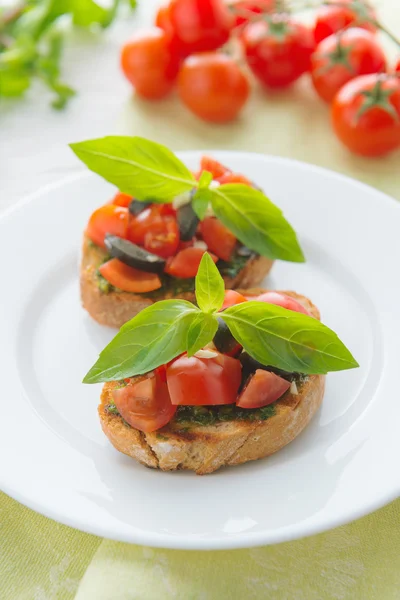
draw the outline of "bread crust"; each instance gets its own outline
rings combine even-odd
[[[84,236],[82,251],[82,257],[80,275],[80,285],[82,305],[96,322],[110,327],[119,328],[142,310],[155,302],[151,299],[145,298],[139,294],[120,292],[103,293],[99,288],[97,280],[97,270],[107,254],[100,248],[90,243],[88,237]],[[258,285],[269,272],[273,264],[273,260],[260,256],[256,256],[249,259],[246,265],[235,278],[224,277],[226,289],[241,287],[246,289]],[[158,300],[168,299],[174,297],[188,300],[193,302],[195,298],[194,292],[186,292],[175,295],[168,293],[163,297],[159,297]]]
[[[112,402],[112,394],[117,382],[111,382],[104,385],[98,410],[102,429],[116,449],[149,467],[156,468],[166,471],[183,469],[192,470],[201,475],[211,473],[224,466],[235,465],[263,458],[276,452],[295,439],[311,420],[322,403],[325,385],[325,377],[321,375],[312,375],[298,386],[298,395],[293,395],[289,390],[276,404],[276,414],[265,421],[249,421],[237,420],[217,423],[213,425],[204,425],[191,424],[188,430],[184,424],[172,421],[166,426],[152,433],[142,433],[127,425],[119,415],[111,414],[105,409]],[[311,313],[314,317],[319,318],[319,311],[308,299],[293,292],[284,292],[300,301]],[[256,294],[266,290],[248,290],[247,294]]]

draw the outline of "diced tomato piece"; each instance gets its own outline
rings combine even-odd
[[[164,258],[168,258],[175,255],[178,249],[180,239],[179,228],[175,217],[171,216],[165,216],[160,223],[156,224],[145,234],[144,243],[144,248],[150,252]]]
[[[215,217],[206,217],[201,223],[201,233],[204,241],[207,245],[209,249],[221,259],[226,261],[230,260],[235,249],[237,240],[233,233]]]
[[[118,411],[127,423],[136,429],[145,432],[152,432],[166,425],[173,417],[177,409],[171,402],[166,381],[161,379],[156,373],[152,372],[142,377],[131,379],[127,386],[113,390],[113,398]]]
[[[231,171],[216,160],[212,158],[204,155],[201,159],[200,168],[200,172],[204,171],[208,171],[212,174],[214,179],[217,179],[222,176],[226,173]]]
[[[166,382],[166,365],[162,365],[158,367],[155,370],[156,375],[161,379],[159,380]]]
[[[228,308],[237,304],[240,304],[249,300],[246,297],[239,293],[234,290],[226,290],[225,292],[225,296],[223,305],[221,310]]]
[[[143,247],[146,233],[147,233],[156,227],[162,225],[162,220],[159,209],[156,205],[152,205],[141,212],[136,217],[131,217],[128,229],[128,239],[132,242]]]
[[[200,248],[190,247],[181,251],[174,257],[169,260],[165,269],[165,272],[170,275],[179,278],[191,278],[196,276],[203,255],[206,251]],[[218,257],[210,253],[210,256],[216,264]]]
[[[246,177],[242,174],[236,173],[227,172],[219,178],[218,179],[219,183],[221,184],[238,183],[253,187],[253,183]]]
[[[161,281],[157,274],[153,273],[149,273],[133,268],[114,258],[101,265],[99,269],[100,274],[111,284],[122,291],[136,293],[145,293],[159,289],[162,285]]]
[[[174,405],[214,405],[231,404],[235,402],[241,381],[241,364],[239,360],[219,353],[215,358],[206,358],[188,357],[186,353],[167,367],[167,382],[171,400]]]
[[[121,192],[118,192],[114,197],[112,201],[112,204],[123,207],[128,208],[130,204],[133,199],[132,196]]]
[[[284,294],[276,292],[270,291],[272,292],[266,292],[257,297],[254,297],[253,300],[255,300],[272,304],[285,308],[292,311],[301,313],[309,316],[310,314],[300,302],[293,298]]]
[[[289,389],[291,383],[271,372],[259,369],[251,377],[246,386],[241,393],[236,403],[239,407],[248,409],[266,406],[274,402],[284,394]]]
[[[86,231],[87,236],[98,246],[105,247],[104,243],[105,235],[109,233],[120,237],[126,239],[128,226],[129,214],[127,208],[116,206],[111,204],[107,204],[94,211],[90,217]]]

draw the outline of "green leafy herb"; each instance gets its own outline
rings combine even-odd
[[[200,313],[190,325],[187,335],[187,350],[188,356],[193,356],[198,351],[212,341],[218,328],[218,319],[213,315]]]
[[[213,177],[211,173],[207,171],[203,171],[199,179],[199,189],[206,188],[208,188],[213,179]]]
[[[60,67],[64,38],[69,25],[84,28],[95,26],[103,28],[108,27],[116,17],[121,0],[113,0],[109,8],[105,8],[95,0],[22,0],[18,2],[10,2],[9,6],[0,10],[0,97],[15,97],[23,95],[34,79],[41,79],[55,94],[52,106],[59,109],[64,107],[75,91],[60,80]],[[135,0],[127,1],[133,9],[136,4]]]
[[[193,194],[192,205],[193,209],[195,213],[200,220],[204,220],[208,207],[210,206],[212,199],[212,190],[207,188],[200,188]]]
[[[204,253],[199,268],[195,281],[196,297],[197,303],[201,310],[207,313],[218,311],[222,307],[224,300],[224,282],[214,262],[208,253]]]
[[[260,191],[242,184],[226,184],[212,190],[212,207],[216,215],[236,236],[239,240],[249,248],[263,255],[272,258],[300,262],[304,262],[304,256],[299,244],[294,230],[284,217],[281,210],[277,207]]]
[[[111,342],[101,353],[98,360],[85,377],[83,383],[93,383],[116,380],[145,373],[160,365],[168,362],[186,350],[187,330],[200,311],[192,303],[182,300],[166,300],[154,304],[141,312],[121,328],[119,332]]]
[[[251,356],[265,365],[270,365],[291,372],[299,372],[307,374],[324,374],[330,371],[336,371],[354,368],[359,366],[349,351],[334,332],[314,318],[273,305],[261,302],[254,301],[230,307],[219,315],[227,324],[232,334]]]
[[[131,195],[140,200],[155,199],[159,202],[168,203],[176,196],[192,189],[197,183],[188,169],[169,149],[162,145],[139,137],[110,136],[84,142],[69,144],[75,153],[90,169],[118,187],[120,191]]]

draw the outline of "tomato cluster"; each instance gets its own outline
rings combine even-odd
[[[247,102],[251,89],[251,74],[268,90],[288,88],[307,72],[319,97],[332,104],[333,129],[350,150],[367,156],[385,154],[400,146],[400,89],[399,66],[388,73],[386,57],[375,35],[378,24],[375,13],[366,0],[329,0],[316,11],[314,27],[306,26],[287,13],[280,12],[282,4],[276,0],[171,0],[157,11],[153,28],[137,33],[122,49],[121,64],[123,71],[140,96],[147,99],[162,99],[176,86],[181,100],[186,107],[203,120],[220,123],[231,121],[237,117]],[[372,73],[374,78],[360,80],[358,86],[350,85],[353,80]],[[371,93],[371,80],[376,87]]]

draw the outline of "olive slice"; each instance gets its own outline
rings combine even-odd
[[[149,206],[153,203],[149,202],[145,202],[139,201],[133,198],[129,205],[129,211],[131,215],[136,216],[142,212]]]
[[[122,262],[129,266],[146,272],[157,273],[162,273],[164,269],[166,262],[163,258],[151,253],[127,240],[111,234],[106,234],[105,239],[105,245],[111,257],[119,259]]]
[[[298,374],[294,373],[287,372],[278,368],[264,365],[252,357],[245,351],[238,357],[242,365],[243,374],[246,379],[250,374],[254,373],[258,369],[267,370],[290,382],[296,379]],[[215,345],[215,339],[214,342]]]
[[[218,329],[214,337],[213,342],[218,351],[225,354],[229,354],[231,356],[236,356],[240,351],[242,347],[236,340],[231,333],[228,327],[224,321],[220,318],[218,318]]]
[[[177,211],[177,220],[179,228],[180,234],[180,239],[183,241],[190,241],[195,234],[199,220],[193,209],[192,204],[188,203],[180,207]]]

